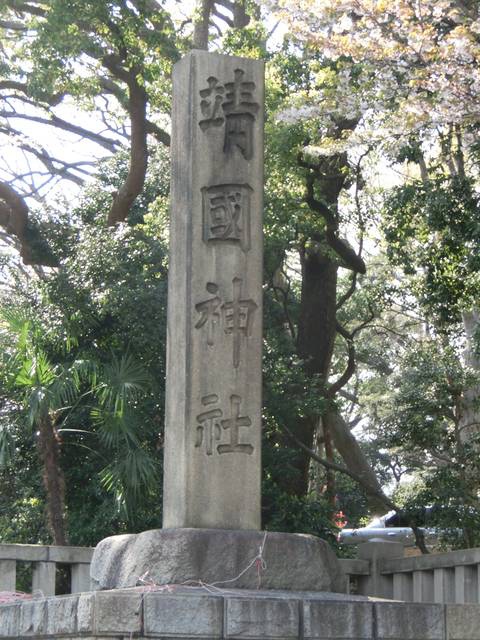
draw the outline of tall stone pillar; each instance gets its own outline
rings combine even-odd
[[[263,62],[194,50],[175,65],[172,134],[172,174],[167,359],[166,425],[165,432],[163,529],[106,538],[96,546],[90,569],[94,588],[124,588],[136,586],[141,575],[158,584],[200,584],[221,588],[272,589],[344,591],[345,579],[335,555],[324,541],[307,535],[260,531],[261,427],[262,258],[263,124],[264,89]]]
[[[181,528],[260,529],[261,435],[262,259],[264,66],[262,61],[220,55],[197,50],[190,53],[175,65],[173,74],[171,220],[168,307],[166,420],[165,436],[163,528]]]

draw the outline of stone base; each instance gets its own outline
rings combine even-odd
[[[148,583],[159,585],[169,584],[197,586],[201,583],[221,588],[260,589],[272,589],[296,591],[324,591],[345,593],[346,589],[346,580],[336,556],[325,541],[310,535],[272,532],[267,533],[247,530],[185,529],[152,530],[140,533],[114,536],[102,540],[96,547],[91,564],[91,576],[94,589],[105,589],[126,588]],[[262,557],[265,564],[262,570],[255,560],[264,542]]]
[[[133,638],[168,640],[232,640],[242,638],[250,640],[404,640],[479,640],[480,605],[417,604],[377,600],[371,598],[323,593],[237,590],[231,589],[212,594],[205,588],[169,587],[154,591],[141,589],[106,591],[47,598],[0,606],[0,638],[11,640],[87,640],[127,640]]]

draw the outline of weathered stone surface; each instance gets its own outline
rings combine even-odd
[[[373,611],[373,605],[368,602],[336,602],[317,600],[305,600],[304,605],[304,639],[326,639],[331,640],[347,638],[354,638],[360,640],[373,638],[373,627],[372,623]]]
[[[197,50],[191,52],[175,65],[173,76],[171,213],[167,345],[167,368],[163,528],[186,527],[233,529],[260,529],[261,431],[262,270],[263,146],[264,81],[262,61],[215,54]]]
[[[14,603],[16,604],[0,605],[0,637],[16,636],[18,633],[20,618],[20,603]]]
[[[377,621],[377,640],[443,640],[445,636],[444,611],[444,605],[412,603],[396,603],[380,602],[375,604]]]
[[[463,605],[416,604],[373,600],[363,597],[335,593],[242,590],[231,588],[219,590],[212,594],[210,588],[177,586],[156,591],[137,589],[44,599],[0,606],[0,638],[19,640],[30,638],[41,640],[129,640],[133,637],[143,640],[211,640],[245,638],[251,640],[291,640],[298,637],[307,640],[413,640],[479,640],[480,605]],[[67,621],[75,613],[74,601],[78,601],[76,631]],[[85,613],[81,625],[79,613],[82,605]],[[52,610],[57,623],[52,626],[53,617],[46,623]],[[372,605],[376,612],[372,617]]]
[[[32,591],[36,596],[40,595],[46,597],[55,595],[56,565],[54,562],[37,562],[33,564],[32,587]]]
[[[301,637],[299,610],[299,601],[293,599],[247,598],[228,598],[226,604],[226,623],[225,638],[232,638],[265,639],[296,638]]]
[[[48,634],[70,634],[77,631],[77,620],[78,596],[62,596],[64,597],[49,598],[47,601],[47,622],[46,629]]]
[[[90,564],[80,563],[76,563],[71,565],[71,592],[76,593],[87,592],[91,590],[90,575]]]
[[[16,560],[0,560],[0,591],[15,591],[16,587]]]
[[[257,570],[254,564],[241,576],[232,582],[256,557],[264,540],[263,532],[195,529],[164,529],[144,532],[136,535],[116,536],[102,540],[96,548],[92,562],[91,575],[95,587],[99,589],[128,588],[137,585],[139,578],[148,572],[148,577],[157,584],[181,584],[190,581],[200,581],[222,587],[249,588],[255,589],[258,585]],[[333,552],[323,540],[308,535],[271,532],[266,536],[263,556],[267,567],[261,578],[261,589],[275,589],[345,592],[345,579],[338,561]]]
[[[480,606],[476,604],[450,604],[446,606],[446,640],[478,640],[480,637]]]
[[[164,593],[145,594],[144,603],[144,632],[146,636],[156,635],[161,637],[178,636],[195,638],[202,637],[221,638],[223,630],[223,598],[205,595],[201,596],[193,596],[189,598],[187,608],[185,604],[185,595],[168,595]]]
[[[46,628],[47,620],[46,616],[47,606],[47,599],[40,599],[39,600],[23,601],[20,605],[20,619],[19,624],[18,633],[19,637],[26,636],[42,635],[46,633]]]
[[[131,633],[140,632],[142,627],[142,603],[143,593],[128,592],[109,592],[105,593],[99,592],[95,594],[94,603],[94,631],[101,634],[108,633]]]
[[[77,615],[77,630],[80,632],[88,632],[93,628],[94,606],[94,600],[95,594],[91,593],[85,593],[78,596]]]

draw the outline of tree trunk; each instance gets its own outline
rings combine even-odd
[[[234,28],[242,28],[248,25],[250,21],[250,17],[248,15],[246,11],[246,6],[245,0],[236,0],[233,6],[232,12],[233,14],[233,23]]]
[[[319,395],[327,377],[333,352],[336,330],[335,310],[336,300],[337,266],[316,248],[302,254],[302,283],[300,313],[298,327],[297,350],[299,355],[304,361],[305,372],[310,376],[319,375],[318,391]],[[297,476],[291,479],[285,488],[289,494],[302,496],[307,494],[309,483],[310,455],[301,449],[296,455],[294,465],[298,472]],[[318,422],[318,415],[300,418],[293,430],[297,438],[311,449]]]
[[[322,421],[321,421],[325,446],[325,458],[330,462],[334,462],[334,451],[332,439],[332,435],[329,423],[322,416]],[[334,471],[330,469],[326,471],[326,496],[331,507],[335,509],[336,503],[336,490],[335,475]]]
[[[38,444],[40,456],[43,466],[43,479],[46,495],[48,521],[55,545],[68,545],[65,527],[65,484],[64,475],[60,465],[60,447],[59,438],[51,418],[47,414],[38,424],[39,433]]]
[[[336,333],[336,306],[337,266],[317,248],[306,251],[302,258],[302,284],[297,346],[298,355],[304,360],[306,373],[311,376],[317,374],[325,384],[333,352]]]
[[[459,429],[460,439],[462,443],[467,443],[480,433],[480,406],[478,406],[480,401],[480,385],[474,385],[464,391],[461,406],[461,417],[459,423]],[[480,324],[480,308],[475,308],[470,311],[463,312],[462,317],[467,341],[464,353],[464,364],[473,369],[480,374],[480,357],[476,349],[475,333],[479,330]]]
[[[355,438],[351,433],[346,423],[337,411],[327,411],[323,416],[323,421],[328,427],[336,448],[342,457],[347,468],[363,479],[364,483],[369,486],[375,491],[382,493],[382,490],[374,472]],[[367,499],[370,509],[376,514],[384,514],[386,506],[385,503],[375,496],[367,495]]]
[[[196,17],[194,21],[194,31],[193,36],[192,49],[208,50],[208,42],[209,30],[210,16],[213,5],[213,0],[198,0],[196,11]]]
[[[147,95],[143,87],[139,84],[133,72],[125,77],[129,87],[129,112],[131,125],[130,160],[128,173],[124,182],[114,197],[107,219],[108,226],[112,226],[127,219],[131,208],[137,197],[142,191],[144,185],[148,161],[147,132],[146,116],[147,104]]]

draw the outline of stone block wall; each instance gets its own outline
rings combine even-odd
[[[0,606],[0,639],[61,640],[71,639],[106,640],[156,639],[161,640],[219,640],[223,639],[276,640],[480,640],[480,606],[405,603],[326,593],[300,592],[262,592],[231,590],[214,593],[201,588],[179,587],[154,591],[130,590],[107,591],[41,599]]]

